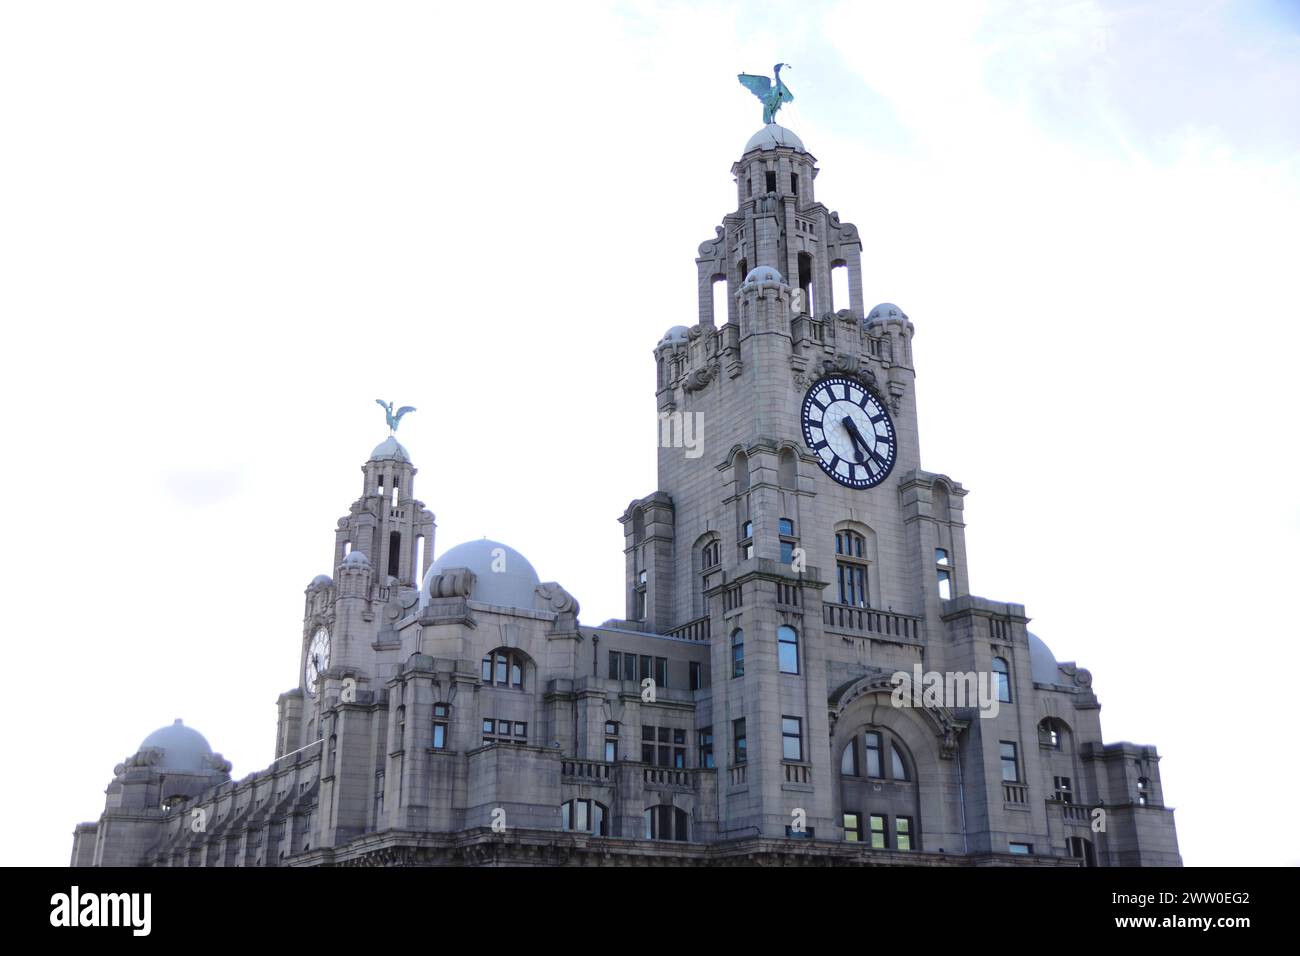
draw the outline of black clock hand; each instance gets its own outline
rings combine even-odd
[[[861,463],[865,455],[871,455],[872,458],[877,457],[868,448],[853,419],[849,416],[845,416],[842,421],[854,444],[861,447],[862,453],[858,455],[858,462]]]

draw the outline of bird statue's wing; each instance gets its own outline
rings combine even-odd
[[[381,399],[375,399],[376,403],[382,407],[387,411],[390,407],[388,403]]]
[[[395,417],[399,419],[408,412],[413,412],[417,410],[415,407],[409,406],[403,406],[396,412]]]
[[[780,103],[787,103],[792,102],[794,98],[792,92],[782,83],[780,91]]]
[[[770,91],[772,85],[770,80],[766,76],[738,73],[738,81],[761,100],[764,100]]]

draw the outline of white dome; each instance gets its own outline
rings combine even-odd
[[[308,589],[313,589],[332,586],[333,582],[329,576],[322,574],[316,576],[311,582]]]
[[[163,750],[163,759],[156,765],[159,769],[189,772],[199,772],[210,769],[205,759],[213,753],[206,739],[197,731],[182,724],[182,719],[176,719],[172,725],[158,729],[145,738],[138,749],[157,748]]]
[[[781,147],[789,147],[801,152],[806,152],[804,145],[797,135],[791,131],[777,124],[773,123],[766,126],[751,137],[745,147],[744,153],[759,149],[766,150]]]
[[[867,323],[887,321],[892,318],[897,319],[908,320],[908,316],[896,305],[891,303],[881,303],[873,308],[868,314]]]
[[[528,559],[512,548],[497,541],[482,539],[464,543],[451,548],[434,561],[423,579],[420,598],[421,607],[427,605],[431,580],[446,570],[465,567],[477,576],[471,596],[474,601],[506,607],[532,609],[535,603],[534,589],[541,581]]]
[[[370,461],[386,461],[391,460],[409,463],[411,459],[407,450],[391,435],[372,450]]]
[[[660,344],[682,344],[687,343],[689,330],[686,326],[678,325],[670,328],[660,340]]]
[[[745,278],[742,285],[746,285],[753,282],[774,282],[784,284],[784,279],[778,270],[774,268],[766,266],[758,266],[750,271]]]
[[[1031,673],[1034,681],[1040,683],[1056,684],[1061,682],[1057,662],[1052,652],[1044,642],[1031,632],[1027,632],[1030,653]]]
[[[352,550],[342,561],[342,567],[369,567],[369,560],[365,553],[357,550]]]

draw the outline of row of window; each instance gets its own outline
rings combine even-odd
[[[562,829],[567,832],[584,832],[602,836],[609,836],[609,809],[604,805],[592,799],[575,799],[564,802],[561,807]],[[644,822],[643,835],[645,839],[685,842],[689,840],[689,819],[684,810],[665,804],[645,808],[643,816]]]
[[[911,777],[901,747],[891,739],[888,746],[889,762],[889,773],[886,777],[884,758],[884,737],[880,731],[866,731],[861,738],[861,747],[856,736],[846,745],[841,757],[841,775],[857,777],[864,769],[866,777],[876,779],[891,779],[899,781],[910,781]]]
[[[780,625],[777,632],[778,666],[781,673],[796,675],[800,673],[799,658],[799,635],[795,629],[787,625]],[[736,627],[731,636],[732,678],[744,677],[745,668],[744,631]]]
[[[863,842],[864,835],[872,848],[881,849],[891,848],[890,833],[888,826],[888,816],[884,814],[870,814],[865,817],[867,828],[865,835],[863,829],[863,815],[856,811],[850,812],[846,811],[843,815],[844,839],[849,842]],[[908,851],[913,849],[914,828],[912,816],[894,816],[892,848]]]

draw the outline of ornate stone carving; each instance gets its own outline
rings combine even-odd
[[[558,614],[570,614],[576,617],[579,612],[579,603],[574,597],[556,582],[544,582],[535,587],[536,593],[541,596],[546,605],[547,609]]]
[[[476,577],[473,571],[466,568],[453,568],[444,571],[430,579],[429,592],[429,598],[439,598],[468,597],[472,592]]]
[[[709,385],[718,374],[720,370],[718,363],[714,363],[691,371],[683,380],[683,388],[689,393],[700,391]]]

